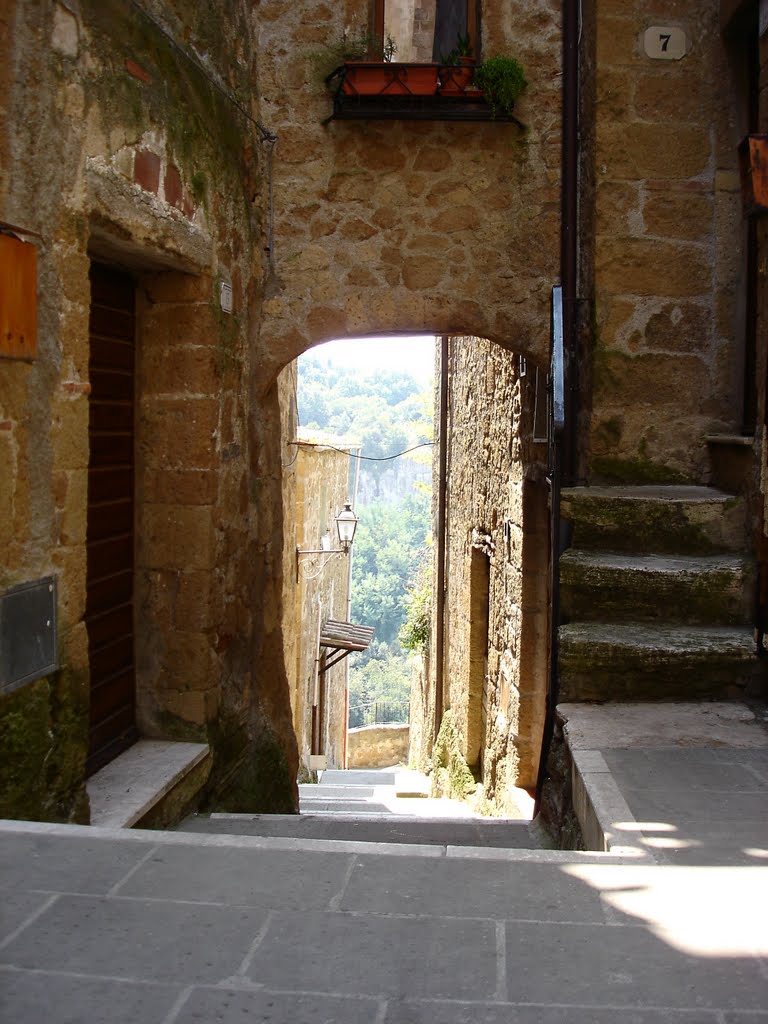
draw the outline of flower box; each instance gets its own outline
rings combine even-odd
[[[438,82],[438,65],[433,63],[358,62],[349,61],[344,64],[344,73],[342,88],[344,94],[350,96],[428,96],[437,94]]]

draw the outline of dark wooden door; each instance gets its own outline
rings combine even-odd
[[[133,743],[137,737],[135,719],[134,621],[133,610],[134,567],[134,403],[135,381],[135,285],[129,276],[98,264],[91,265],[90,353],[89,370],[91,386],[89,424],[90,454],[88,480],[87,541],[87,595],[86,612],[91,680],[88,773],[93,773]]]

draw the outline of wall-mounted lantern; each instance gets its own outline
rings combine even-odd
[[[351,502],[347,501],[337,515],[335,519],[340,547],[334,549],[329,546],[324,546],[318,549],[296,549],[297,563],[297,581],[299,577],[300,560],[304,556],[315,556],[315,561],[320,560],[319,568],[309,576],[305,573],[305,578],[314,578],[320,574],[333,556],[340,554],[348,555],[353,542],[357,526],[359,520],[352,509]],[[323,560],[320,556],[327,556]]]

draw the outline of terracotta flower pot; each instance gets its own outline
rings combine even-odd
[[[419,64],[405,64],[390,62],[346,62],[342,89],[344,94],[352,96],[386,96],[395,95],[404,96],[411,95],[424,96],[433,95],[437,92],[438,80],[438,65],[429,63]]]
[[[461,64],[459,65],[444,65],[439,68],[439,79],[440,83],[439,92],[441,96],[463,96],[471,85],[474,73],[474,64]]]

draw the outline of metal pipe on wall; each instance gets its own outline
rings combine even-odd
[[[448,405],[449,391],[449,337],[444,335],[441,339],[440,356],[440,391],[438,439],[438,480],[436,592],[435,609],[436,634],[435,641],[435,689],[434,734],[436,739],[442,722],[444,694],[445,591],[447,508]]]
[[[563,0],[563,24],[562,57],[563,65],[561,167],[561,228],[560,269],[563,304],[563,333],[565,345],[566,399],[566,415],[562,471],[565,483],[575,483],[578,471],[578,416],[579,368],[577,302],[578,278],[578,218],[580,70],[579,66],[580,0]]]

